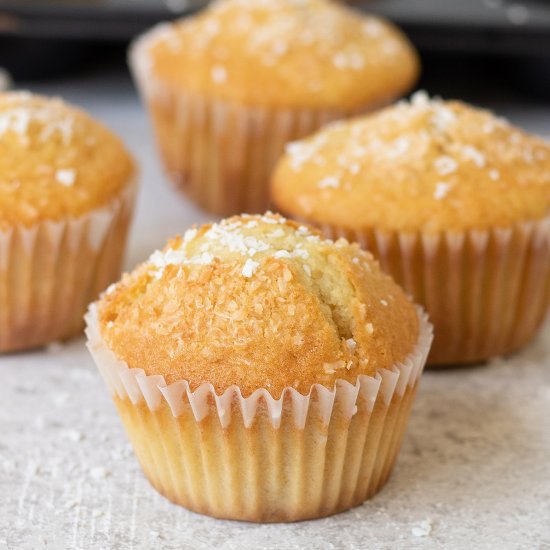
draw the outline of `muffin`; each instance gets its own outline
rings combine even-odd
[[[113,134],[82,112],[56,99],[50,99],[23,92],[0,93],[0,353],[21,350],[68,338],[83,330],[83,317],[89,303],[114,280],[120,277],[121,262],[134,196],[134,165],[126,149]]]
[[[412,99],[373,115],[334,125],[304,141],[291,144],[274,173],[272,193],[275,204],[283,212],[321,227],[328,237],[345,236],[373,252],[385,270],[427,309],[436,331],[429,364],[453,364],[477,362],[515,351],[530,341],[546,315],[550,296],[550,145],[486,111],[453,101],[430,100],[425,93],[416,93]]]
[[[265,211],[268,203],[270,173],[285,144],[313,132],[326,122],[376,108],[389,103],[409,90],[417,78],[419,67],[417,55],[405,37],[389,23],[326,0],[219,0],[196,16],[155,28],[136,41],[130,51],[130,64],[151,116],[159,148],[168,174],[175,184],[202,208],[221,215]]]
[[[323,241],[317,232],[269,214],[231,218],[215,225],[190,230],[108,290],[99,302],[92,305],[87,317],[89,348],[109,388],[147,479],[161,494],[193,511],[221,518],[268,522],[300,520],[328,515],[355,506],[379,490],[389,476],[399,448],[431,339],[431,329],[424,314],[410,302],[401,289],[381,271],[371,255],[344,241]]]

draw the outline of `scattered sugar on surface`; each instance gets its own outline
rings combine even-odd
[[[411,530],[412,535],[416,537],[425,537],[430,535],[432,530],[432,524],[431,520],[427,519],[420,522],[412,527]]]
[[[90,469],[90,475],[92,479],[97,480],[104,479],[110,476],[111,474],[110,470],[102,466],[97,466]]]
[[[63,434],[65,438],[73,442],[79,442],[83,440],[85,435],[81,432],[73,429],[68,429]]]

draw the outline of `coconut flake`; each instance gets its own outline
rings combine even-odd
[[[252,277],[256,270],[259,266],[259,262],[254,261],[250,259],[248,259],[245,263],[241,272],[244,277],[248,278]]]
[[[500,179],[500,172],[496,169],[491,169],[489,172],[489,177],[493,180],[495,181]]]
[[[227,80],[227,72],[226,68],[220,65],[215,65],[217,66],[212,67],[211,74],[212,81],[217,84],[224,84]]]
[[[486,163],[485,157],[479,150],[472,146],[467,145],[462,148],[463,155],[468,159],[472,160],[478,167],[483,168]]]
[[[422,107],[422,108],[430,106],[430,99],[428,93],[424,90],[419,90],[412,95],[410,99],[411,104],[416,107]]]
[[[75,170],[69,169],[58,169],[55,174],[55,178],[58,183],[67,187],[71,187],[75,183],[76,179],[76,174]]]
[[[450,189],[450,185],[448,183],[444,182],[440,182],[436,184],[436,188],[433,197],[437,200],[441,200],[446,197]]]
[[[320,189],[331,188],[338,188],[340,184],[340,182],[338,178],[333,176],[329,176],[321,180],[317,183],[317,187]]]
[[[450,174],[456,171],[458,167],[458,164],[455,159],[447,155],[444,155],[439,157],[435,160],[434,165],[436,169],[440,175],[445,176]]]

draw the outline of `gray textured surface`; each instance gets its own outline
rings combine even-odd
[[[314,548],[550,548],[550,325],[521,355],[483,367],[425,374],[400,460],[392,478],[381,494],[365,505],[336,517],[298,524],[262,526],[220,521],[194,515],[165,501],[151,489],[139,471],[106,390],[84,347],[83,339],[37,352],[0,358],[0,548],[17,549],[55,548],[100,549]],[[128,267],[143,259],[168,236],[206,218],[164,186],[144,116],[126,80],[65,82],[39,87],[38,92],[59,93],[90,110],[122,134],[142,164],[142,191],[128,259]],[[550,118],[548,109],[503,109],[517,123],[542,134]]]

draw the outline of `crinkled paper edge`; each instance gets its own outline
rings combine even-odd
[[[100,250],[115,219],[121,212],[133,208],[137,192],[137,184],[133,179],[123,190],[106,204],[100,207],[85,213],[77,217],[70,217],[58,220],[43,220],[29,226],[17,226],[4,230],[0,230],[0,271],[6,269],[12,242],[15,236],[19,238],[28,254],[32,253],[38,235],[42,232],[49,235],[51,242],[59,244],[65,233],[69,239],[69,245],[70,249],[76,249],[82,241],[83,231],[90,248],[96,252]]]
[[[230,424],[233,401],[237,400],[246,428],[252,424],[260,401],[265,401],[272,425],[277,429],[280,425],[286,396],[290,395],[295,425],[299,428],[304,428],[313,392],[317,393],[322,419],[328,424],[336,403],[343,415],[352,418],[361,400],[371,412],[379,396],[388,405],[396,395],[402,397],[408,387],[415,387],[423,370],[433,337],[433,329],[425,312],[420,306],[416,306],[419,320],[419,338],[412,353],[402,362],[397,364],[391,369],[382,369],[373,376],[360,375],[355,385],[343,380],[337,380],[332,390],[316,383],[306,396],[291,387],[284,388],[279,399],[273,398],[267,389],[261,388],[245,398],[237,385],[228,388],[218,396],[212,384],[206,383],[191,391],[189,383],[183,380],[168,385],[162,375],[146,375],[143,369],[130,369],[124,361],[119,360],[107,346],[100,333],[97,312],[97,304],[92,304],[85,318],[87,326],[88,348],[112,395],[124,399],[129,399],[136,405],[144,400],[151,412],[157,410],[165,400],[175,417],[181,416],[189,403],[197,423],[210,414],[212,401],[214,403],[221,423],[224,427]]]

